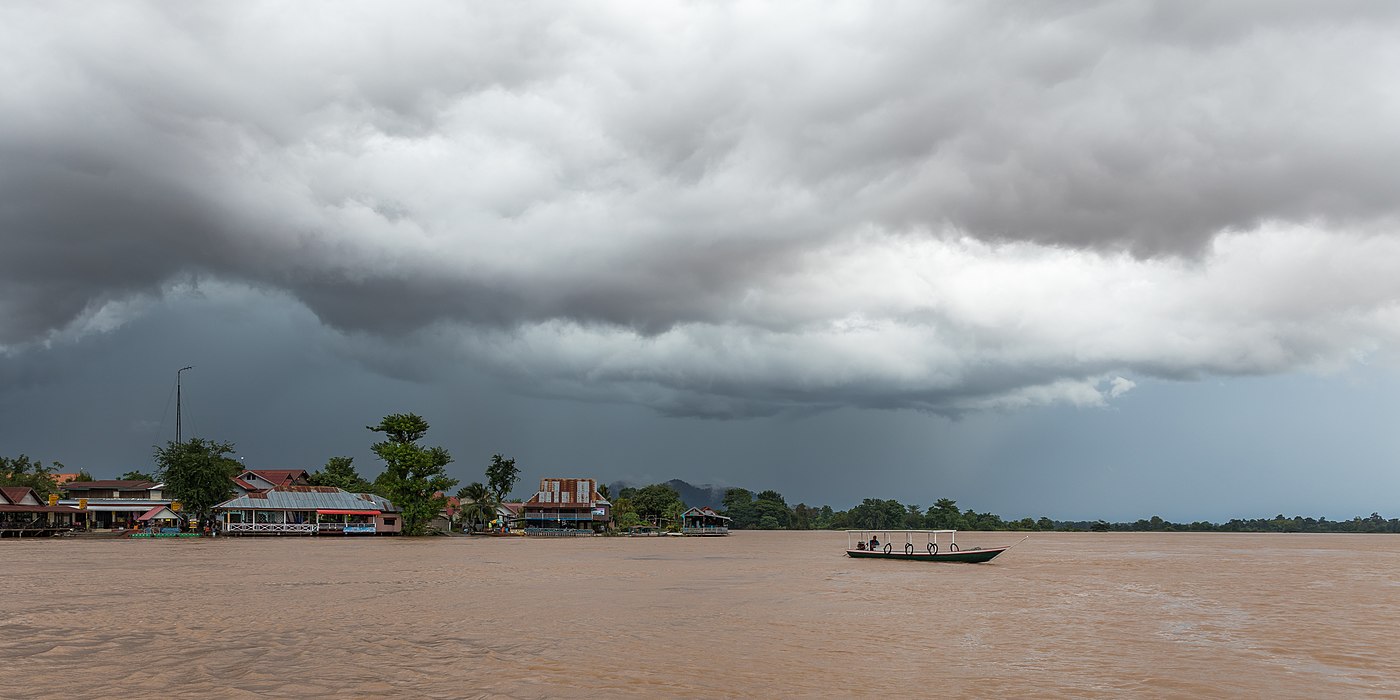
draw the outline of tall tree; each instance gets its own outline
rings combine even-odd
[[[735,487],[727,490],[723,499],[723,504],[727,514],[731,519],[731,529],[747,529],[756,526],[759,520],[753,505],[753,494],[748,490]]]
[[[76,473],[73,481],[84,482],[90,482],[96,480],[91,473],[86,470],[87,469],[80,468]]]
[[[637,513],[644,521],[657,523],[664,518],[669,519],[673,510],[678,506],[684,511],[684,505],[677,491],[669,485],[663,484],[654,484],[638,490],[631,500],[631,504]]]
[[[940,498],[926,511],[926,526],[933,529],[965,529],[967,525],[954,499]]]
[[[337,487],[353,493],[363,493],[371,491],[373,487],[371,483],[359,475],[353,464],[353,458],[345,456],[331,457],[322,469],[310,474],[307,482],[312,485]]]
[[[0,486],[18,486],[32,488],[41,499],[46,499],[49,495],[58,491],[53,473],[64,468],[62,463],[53,460],[48,467],[43,464],[41,460],[32,460],[22,453],[18,458],[7,458],[0,455]]]
[[[452,461],[449,451],[439,446],[423,447],[417,443],[427,432],[429,425],[423,418],[411,413],[386,415],[378,426],[366,426],[371,431],[384,433],[388,439],[372,445],[372,451],[385,462],[385,468],[375,481],[376,490],[388,498],[401,510],[405,535],[420,535],[425,533],[429,522],[441,511],[448,499],[442,495],[459,482],[447,476],[444,467]]]
[[[149,481],[156,481],[155,475],[150,473],[137,470],[131,470],[122,474],[119,478],[122,480]]]
[[[164,483],[164,491],[171,498],[181,503],[185,512],[198,522],[205,523],[210,522],[213,506],[233,497],[233,480],[241,470],[239,462],[228,455],[234,454],[233,443],[209,441],[199,438],[193,438],[185,442],[168,442],[166,446],[156,448],[154,455],[158,470],[158,480]]]
[[[491,463],[487,468],[485,473],[487,477],[489,488],[497,502],[504,502],[506,498],[519,480],[519,470],[516,466],[516,461],[512,458],[508,459],[499,454],[493,454]]]
[[[814,525],[814,516],[817,510],[810,507],[803,503],[799,503],[793,509],[793,515],[791,525],[791,529],[798,530],[806,530],[813,529]]]
[[[755,519],[754,526],[760,529],[785,529],[790,526],[792,517],[791,509],[787,505],[783,496],[775,490],[766,490],[757,494],[755,501],[751,504],[752,514]]]

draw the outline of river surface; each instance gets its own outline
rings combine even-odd
[[[184,697],[585,697],[927,696],[1143,697],[1347,697],[1400,695],[1400,537],[1387,535],[1080,534],[1039,532],[989,565],[846,559],[844,533],[739,532],[728,538],[433,539],[2,540],[0,553],[0,695],[7,698],[145,695]],[[990,546],[1018,541],[1013,533],[960,533],[960,544]]]

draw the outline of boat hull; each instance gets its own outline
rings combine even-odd
[[[874,551],[864,550],[847,550],[848,557],[857,558],[892,559],[898,560],[949,563],[983,563],[989,561],[1011,547],[996,547],[992,548],[945,552],[941,551],[935,554],[916,551],[908,555],[904,550],[893,550],[888,553],[878,550]]]

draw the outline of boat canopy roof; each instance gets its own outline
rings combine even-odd
[[[865,533],[869,532],[886,533],[935,534],[950,534],[958,532],[950,529],[932,530],[916,530],[902,529],[880,528],[865,528],[863,529],[849,529],[844,531],[848,533]]]

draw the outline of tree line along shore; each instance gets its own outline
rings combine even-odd
[[[1400,533],[1400,519],[1373,514],[1344,520],[1298,516],[1178,523],[1155,516],[1130,522],[1052,520],[1048,517],[1007,519],[993,513],[960,508],[954,499],[939,498],[928,507],[896,500],[867,498],[845,511],[828,506],[790,505],[779,491],[727,488],[720,503],[686,503],[673,482],[636,487],[599,485],[598,491],[612,503],[613,530],[643,527],[674,529],[689,506],[713,505],[734,530],[940,529],[1026,531]],[[420,535],[429,532],[429,523],[447,511],[462,528],[485,528],[492,522],[520,479],[515,460],[495,453],[484,470],[484,482],[473,482],[448,495],[461,482],[445,472],[453,458],[445,448],[420,444],[430,426],[424,419],[412,413],[387,415],[369,430],[385,436],[370,448],[383,463],[383,470],[372,480],[360,476],[350,457],[334,456],[308,478],[311,485],[336,487],[350,492],[375,494],[391,500],[402,512],[403,535]],[[154,449],[154,471],[128,471],[119,478],[159,481],[194,519],[208,521],[213,507],[231,496],[230,482],[245,466],[236,458],[233,443],[193,438],[182,442],[171,441]],[[0,486],[28,487],[43,499],[59,491],[59,476],[68,468],[60,462],[43,463],[21,454],[17,457],[0,456]],[[65,476],[75,481],[94,481],[92,475],[81,469]]]

